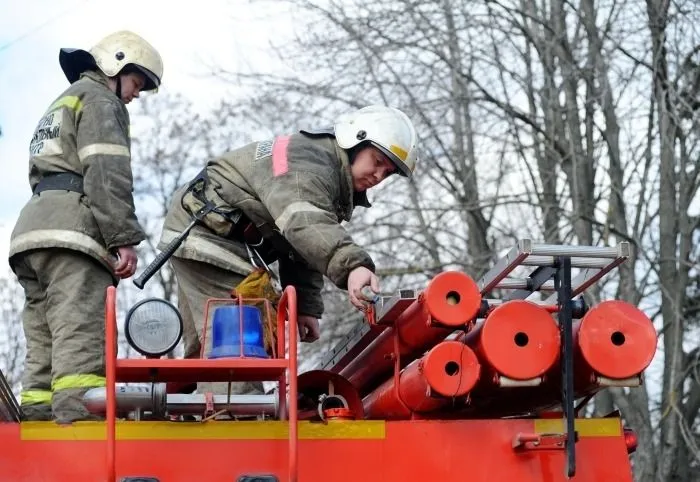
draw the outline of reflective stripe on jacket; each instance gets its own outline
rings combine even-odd
[[[146,238],[136,216],[133,198],[133,179],[131,169],[129,128],[129,116],[125,104],[107,87],[107,78],[98,72],[87,72],[53,102],[38,124],[30,143],[29,180],[32,191],[45,176],[57,173],[69,172],[82,176],[84,194],[71,191],[53,190],[33,195],[21,212],[11,237],[10,257],[32,249],[61,247],[81,251],[93,257],[112,270],[113,257],[110,251],[121,246],[136,245]]]
[[[340,222],[350,220],[355,205],[369,206],[365,194],[354,192],[348,153],[339,147],[332,136],[318,136],[302,133],[250,144],[210,161],[207,165],[207,174],[218,199],[213,200],[218,206],[240,208],[256,226],[266,225],[271,227],[293,247],[300,259],[279,258],[282,285],[292,284],[298,289],[300,313],[320,317],[323,311],[321,292],[324,274],[340,288],[346,289],[349,272],[362,265],[374,271],[374,264],[370,256],[354,242]],[[196,226],[175,255],[210,263],[245,275],[250,272],[246,251],[240,240],[223,238],[205,227]],[[169,241],[186,227],[191,218],[180,203],[184,189],[180,189],[175,195],[165,222],[159,249],[163,249]]]

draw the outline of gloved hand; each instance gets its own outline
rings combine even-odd
[[[122,279],[130,278],[136,271],[138,259],[134,246],[122,246],[116,249],[118,258],[114,266],[115,275]]]
[[[347,284],[349,297],[351,304],[359,310],[363,311],[366,309],[367,303],[373,300],[362,293],[362,287],[369,286],[374,293],[379,293],[379,281],[376,275],[366,267],[358,267],[351,271]]]
[[[298,327],[301,342],[311,343],[317,340],[320,336],[320,328],[318,319],[312,316],[306,315],[298,315]]]

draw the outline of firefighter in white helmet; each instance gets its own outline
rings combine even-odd
[[[104,304],[106,287],[135,274],[137,258],[135,248],[146,236],[135,215],[130,151],[129,116],[126,106],[143,91],[158,89],[163,73],[161,56],[149,43],[134,33],[122,31],[107,36],[89,50],[60,49],[59,63],[71,85],[53,101],[39,121],[29,145],[29,180],[33,195],[22,210],[11,237],[10,264],[24,289],[26,299],[23,318],[27,352],[22,383],[21,403],[25,419],[66,422],[93,418],[82,404],[82,395],[87,389],[104,385]]]
[[[255,269],[278,259],[281,285],[295,285],[298,295],[300,337],[303,342],[312,342],[319,338],[319,320],[323,312],[322,289],[324,275],[340,288],[348,290],[351,303],[360,310],[368,299],[360,292],[366,285],[376,292],[380,290],[374,263],[367,252],[356,244],[341,225],[342,220],[349,220],[356,205],[370,207],[366,192],[394,173],[407,177],[413,174],[417,157],[415,128],[408,117],[398,109],[375,104],[339,117],[333,127],[317,130],[303,130],[293,135],[252,143],[209,161],[204,169],[193,181],[176,192],[165,220],[159,249],[163,249],[186,228],[194,214],[207,205],[213,208],[192,231],[170,260],[178,280],[180,309],[185,321],[184,340],[186,357],[200,356],[206,298],[225,298]],[[208,345],[203,354],[208,356]]]

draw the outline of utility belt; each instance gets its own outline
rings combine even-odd
[[[257,226],[249,219],[241,209],[232,207],[219,196],[209,179],[205,168],[191,181],[181,199],[182,206],[191,216],[196,217],[197,213],[207,213],[199,216],[203,225],[221,237],[238,241],[245,244],[251,257],[254,252],[262,263],[270,263],[281,257],[287,257],[291,259],[300,259],[292,247],[283,236],[267,223]]]
[[[50,173],[44,176],[34,188],[32,193],[38,195],[42,192],[50,190],[59,190],[76,192],[80,194],[84,194],[83,181],[83,176],[70,172],[62,172],[60,173]]]

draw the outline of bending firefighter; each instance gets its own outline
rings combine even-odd
[[[319,320],[324,310],[321,292],[324,274],[337,286],[348,290],[351,303],[360,310],[367,299],[360,291],[366,285],[379,292],[373,260],[350,236],[341,225],[342,220],[349,221],[355,206],[370,207],[365,191],[380,183],[394,172],[407,177],[414,171],[417,155],[415,129],[408,117],[397,109],[381,106],[370,106],[342,116],[330,128],[306,131],[250,144],[209,161],[204,170],[189,184],[176,192],[165,221],[159,249],[163,249],[187,227],[195,216],[202,218],[171,259],[179,287],[179,307],[185,323],[184,337],[185,357],[209,356],[211,335],[206,334],[207,346],[201,346],[205,307],[207,298],[226,298],[254,269],[253,265],[264,266],[278,259],[281,286],[294,285],[298,294],[300,340],[311,343],[320,337]],[[249,387],[239,387],[235,391],[249,391]]]
[[[104,386],[104,305],[106,288],[134,274],[137,260],[134,247],[146,238],[135,214],[130,152],[129,115],[125,105],[144,91],[158,89],[163,73],[162,59],[153,47],[134,33],[123,31],[108,35],[90,50],[60,49],[59,63],[71,85],[50,106],[40,120],[30,143],[29,180],[33,195],[21,212],[11,237],[10,264],[25,292],[23,324],[28,347],[22,382],[21,405],[26,420],[47,420],[53,418],[62,423],[93,418],[82,405],[82,394],[91,387]]]

